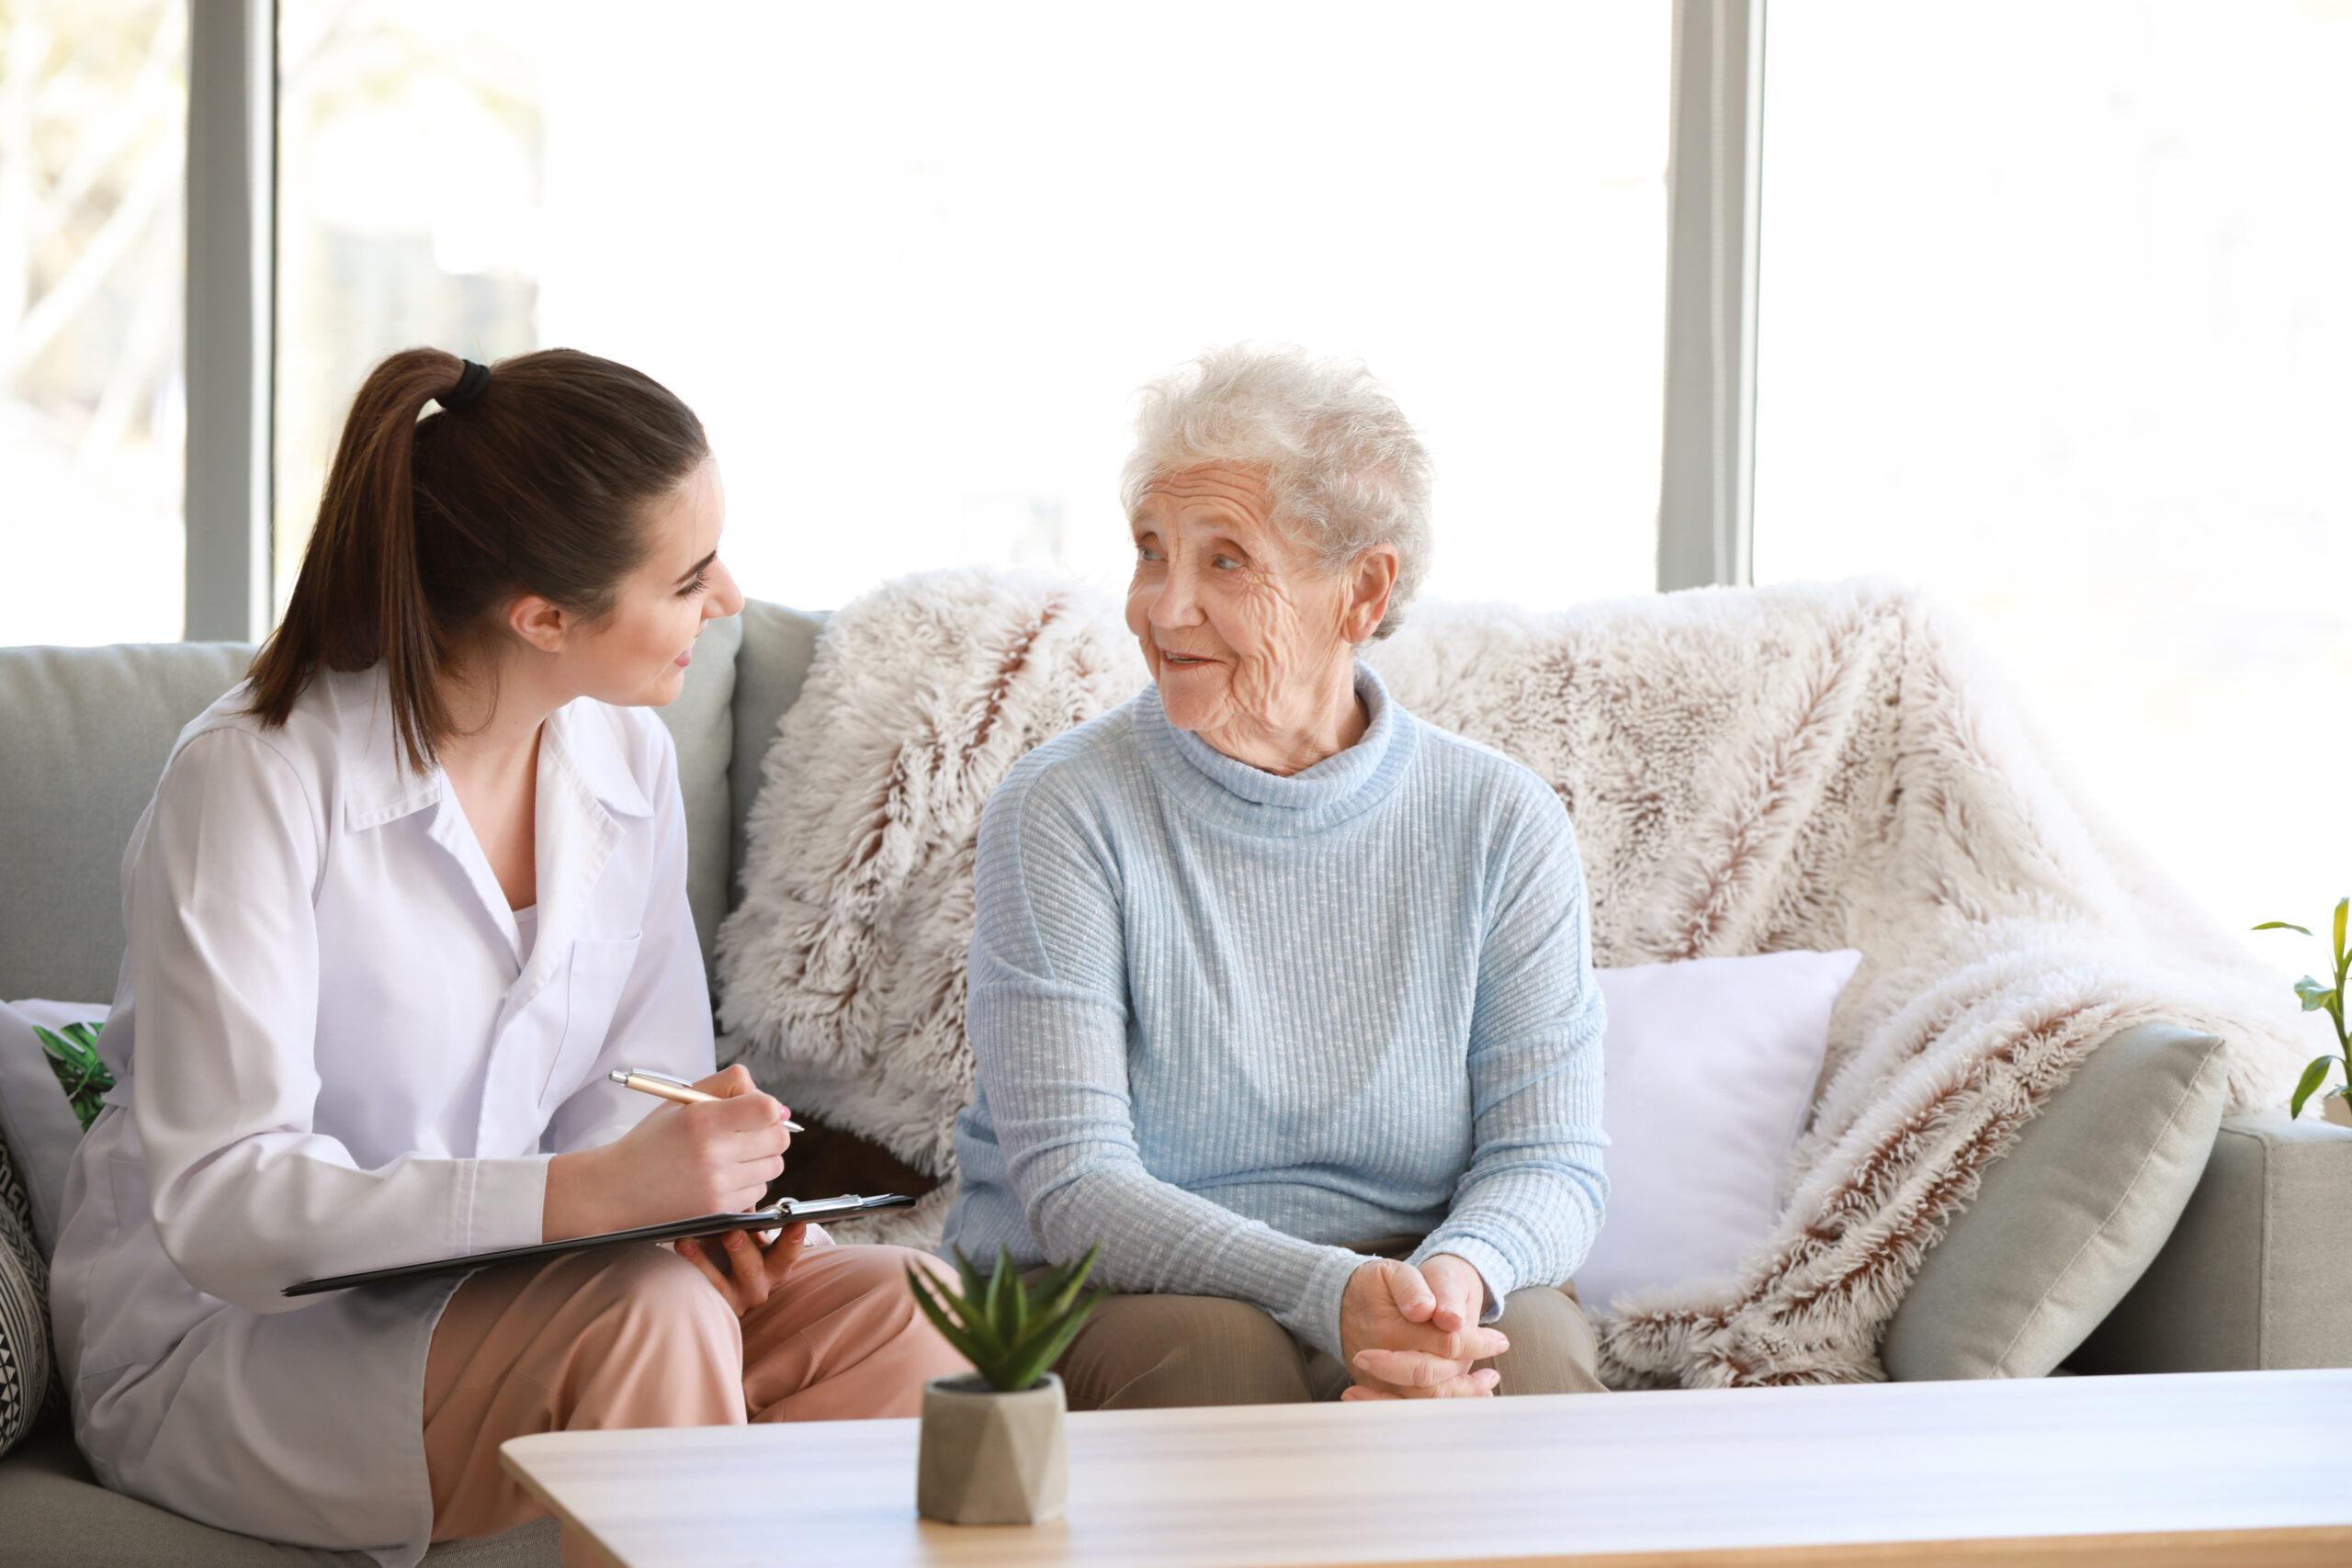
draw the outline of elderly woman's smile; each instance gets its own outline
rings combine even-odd
[[[1276,523],[1263,469],[1252,464],[1210,462],[1153,476],[1144,487],[1130,516],[1137,555],[1126,611],[1172,726],[1195,732],[1221,751],[1265,771],[1286,774],[1302,771],[1361,740],[1369,719],[1352,686],[1355,650],[1385,616],[1397,570],[1395,547],[1382,543],[1335,567],[1304,537]]]

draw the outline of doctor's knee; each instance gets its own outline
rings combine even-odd
[[[611,1337],[605,1354],[665,1364],[707,1363],[712,1371],[740,1381],[742,1351],[741,1325],[732,1309],[696,1268],[663,1247],[647,1245],[606,1249],[594,1259],[594,1274],[581,1285],[598,1309],[594,1315]]]

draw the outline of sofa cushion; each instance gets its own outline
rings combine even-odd
[[[1881,1356],[1889,1376],[1904,1381],[2047,1375],[2069,1356],[2127,1293],[2164,1246],[2199,1182],[2222,1118],[2226,1054],[2220,1037],[2162,1025],[2144,1025],[2116,1035],[2097,1047],[1984,1178],[1978,1194],[1928,1254],[1887,1330]]]
[[[736,658],[742,633],[740,616],[708,622],[696,643],[681,695],[657,712],[672,736],[677,751],[680,785],[689,838],[688,895],[708,976],[718,928],[729,907],[733,814],[729,768],[734,750],[735,733],[731,709],[737,679]]]
[[[827,618],[766,602],[749,600],[740,616],[741,642],[736,657],[733,699],[734,743],[729,771],[732,820],[726,904],[729,910],[741,900],[741,872],[747,846],[745,822],[763,781],[763,765],[781,718],[797,699]]]
[[[253,649],[244,644],[187,643],[90,649],[0,648],[0,863],[8,869],[7,897],[0,899],[0,997],[112,998],[123,944],[119,910],[119,866],[130,832],[152,795],[171,745],[181,728],[243,676]]]
[[[288,1546],[212,1529],[137,1499],[105,1490],[96,1483],[62,1424],[46,1428],[0,1464],[0,1568],[293,1568],[297,1565],[375,1568],[366,1554]],[[489,1539],[442,1543],[423,1559],[428,1568],[559,1568],[555,1521],[544,1518]]]
[[[1602,1117],[1609,1189],[1605,1224],[1575,1278],[1584,1303],[1605,1310],[1623,1295],[1682,1287],[1732,1274],[1768,1236],[1780,1209],[1780,1180],[1807,1116],[1838,997],[1861,959],[1858,951],[1794,951],[1600,969],[1597,974],[1607,1009]]]
[[[189,643],[83,648],[0,648],[0,863],[10,867],[11,897],[0,901],[0,994],[112,998],[123,944],[119,916],[120,858],[179,730],[243,676],[254,649],[249,645]],[[730,618],[711,623],[701,637],[681,697],[659,712],[676,743],[690,841],[689,894],[707,966],[718,927],[728,908],[740,815],[730,767],[735,753],[734,670],[742,622]],[[792,661],[789,637],[763,691],[796,694],[808,653]],[[773,606],[763,606],[786,621],[818,624]]]

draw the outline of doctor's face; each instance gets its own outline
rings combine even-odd
[[[582,694],[616,705],[666,705],[682,690],[694,643],[707,621],[738,614],[744,599],[718,552],[725,521],[724,495],[717,463],[707,461],[646,516],[650,548],[636,571],[620,584],[611,611],[595,620],[580,625],[560,653],[569,682]]]

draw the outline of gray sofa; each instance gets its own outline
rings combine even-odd
[[[0,998],[102,1001],[112,995],[120,949],[119,858],[177,729],[240,676],[251,650],[241,646],[187,644],[85,649],[0,648]],[[2352,1189],[2352,1130],[2272,1116],[2224,1122],[2199,1187],[2161,1254],[2069,1363],[2079,1371],[2186,1371],[2352,1364],[2352,1267],[2336,1243],[2335,1207]],[[705,632],[683,696],[662,715],[677,740],[691,840],[690,895],[707,949],[731,901],[744,852],[743,825],[777,721],[796,699],[823,624],[820,618],[758,602]],[[0,1564],[108,1565],[365,1562],[366,1558],[279,1546],[211,1529],[95,1486],[62,1423],[52,1423],[0,1462]],[[491,1540],[446,1545],[426,1560],[438,1567],[554,1563],[552,1528],[543,1522]]]

